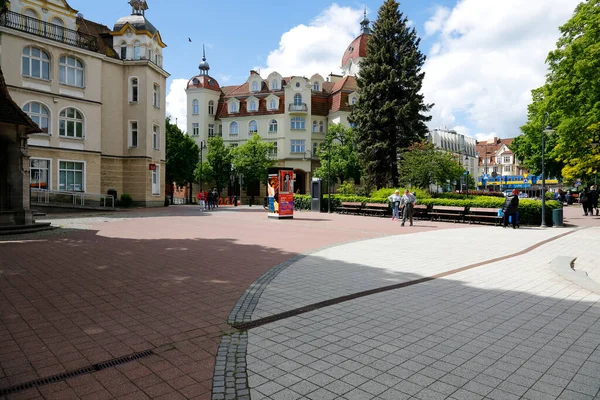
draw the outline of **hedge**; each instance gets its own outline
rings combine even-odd
[[[504,198],[485,196],[478,196],[470,200],[431,198],[418,199],[418,204],[422,204],[427,205],[430,210],[434,205],[442,206],[475,207],[482,208],[501,209],[504,203]],[[520,199],[519,206],[519,220],[522,225],[541,225],[541,201],[530,199]],[[363,206],[367,203],[380,203],[384,204],[389,203],[387,198],[371,198],[359,196],[352,196],[332,195],[331,200],[331,209],[335,212],[342,202],[361,202]],[[310,195],[295,195],[295,210],[311,210],[311,199]],[[546,201],[546,223],[550,226],[552,223],[552,209],[562,208],[558,201]],[[321,211],[327,212],[327,196],[325,195],[321,203]]]

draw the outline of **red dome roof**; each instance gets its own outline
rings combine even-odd
[[[370,35],[371,34],[363,33],[355,39],[349,46],[344,53],[341,66],[344,67],[348,60],[355,59],[361,57],[365,57],[367,53],[367,45]]]
[[[217,91],[221,91],[219,84],[215,79],[209,76],[205,75],[200,75],[194,77],[188,81],[187,88],[202,88]]]

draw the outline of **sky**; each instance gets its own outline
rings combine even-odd
[[[543,85],[547,71],[545,62],[548,52],[555,48],[560,26],[569,20],[579,0],[406,0],[400,2],[400,11],[406,16],[421,38],[420,49],[428,57],[424,66],[425,77],[422,90],[428,103],[432,103],[430,129],[445,127],[482,140],[492,137],[516,137],[527,118],[527,106],[531,101],[531,90]],[[167,82],[167,112],[185,131],[186,125],[184,88],[188,80],[197,74],[204,43],[211,76],[223,86],[245,83],[251,69],[257,69],[264,78],[274,69],[284,76],[340,73],[341,58],[348,45],[359,33],[359,23],[366,7],[368,19],[374,21],[383,0],[341,0],[334,2],[323,0],[283,1],[277,0],[235,0],[206,2],[194,0],[148,0],[147,19],[157,28],[168,47],[164,50],[164,69],[172,75]],[[88,19],[112,27],[118,18],[130,14],[131,9],[126,0],[106,0],[95,2],[87,0],[69,0],[69,4]]]

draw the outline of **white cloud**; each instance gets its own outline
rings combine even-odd
[[[545,59],[549,51],[553,49],[559,36],[558,28],[571,17],[574,9],[580,0],[466,0],[462,0],[451,10],[438,8],[425,26],[426,34],[435,35],[435,40],[424,67],[426,74],[423,89],[427,102],[435,103],[432,113],[431,127],[459,124],[469,126],[471,132],[482,132],[476,135],[483,138],[494,132],[501,137],[512,137],[519,134],[519,127],[526,122],[527,105],[531,102],[530,91],[544,83],[546,71]]]
[[[342,7],[334,3],[307,25],[302,24],[294,27],[282,35],[280,41],[278,49],[271,51],[266,60],[266,67],[260,67],[261,76],[265,77],[272,72],[276,71],[285,76],[296,75],[311,77],[314,73],[319,73],[324,77],[332,73],[341,73],[341,61],[344,51],[354,38],[358,36],[360,27],[359,23],[363,15],[363,9],[347,7]]]
[[[185,89],[187,85],[188,79],[183,79],[179,78],[177,79],[173,79],[169,88],[169,91],[166,97],[166,114],[171,117],[171,122],[173,123],[177,122],[177,126],[184,131],[187,131],[187,106]]]

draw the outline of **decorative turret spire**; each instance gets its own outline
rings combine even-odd
[[[371,34],[372,32],[369,26],[370,24],[370,20],[367,18],[366,13],[366,6],[365,6],[363,19],[360,23],[361,27],[361,31],[365,34]]]
[[[129,3],[132,7],[132,15],[140,15],[145,16],[145,11],[149,8],[147,4],[146,0],[130,0]]]
[[[208,75],[208,71],[210,70],[210,66],[209,65],[206,61],[205,52],[205,48],[203,43],[203,54],[202,61],[199,65],[200,73],[200,75]]]

